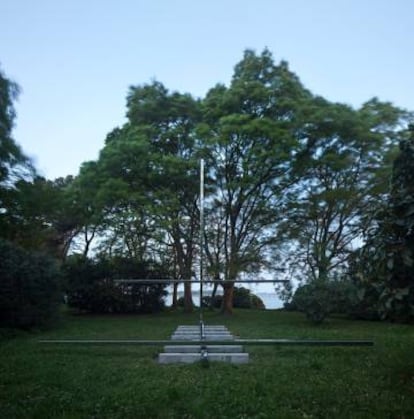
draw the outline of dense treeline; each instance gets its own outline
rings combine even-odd
[[[145,279],[165,278],[169,274],[162,271],[162,267],[156,265],[119,257],[108,259],[91,260],[78,255],[74,255],[69,257],[62,267],[68,306],[84,311],[96,313],[148,313],[160,311],[164,306],[163,296],[166,296],[165,284],[140,284],[135,282],[118,284],[117,280],[125,280],[138,278]]]
[[[236,67],[229,85],[217,84],[202,98],[170,91],[159,81],[130,87],[127,97],[127,122],[109,133],[97,160],[83,163],[78,176],[52,181],[38,178],[11,137],[15,85],[2,75],[2,94],[7,98],[1,117],[6,123],[1,145],[1,237],[28,250],[41,250],[68,266],[67,254],[74,254],[91,266],[101,261],[123,260],[143,266],[157,266],[158,272],[170,278],[189,279],[196,276],[199,254],[199,198],[198,165],[201,157],[207,162],[204,249],[207,278],[216,281],[213,298],[218,285],[223,289],[222,312],[231,313],[234,303],[235,280],[255,276],[265,271],[277,279],[282,275],[306,286],[292,299],[292,285],[281,291],[293,307],[306,311],[311,318],[322,319],[332,311],[323,301],[341,300],[356,317],[374,317],[408,321],[413,318],[413,213],[413,135],[408,128],[413,114],[373,97],[357,109],[340,103],[333,103],[307,90],[285,62],[275,63],[268,49],[258,54],[248,49]],[[184,309],[191,312],[193,305],[190,284],[184,284]],[[95,274],[90,274],[79,287],[88,287]],[[117,311],[122,304],[114,302],[108,311]],[[172,303],[177,304],[177,290],[175,286]],[[106,279],[101,273],[95,285]]]
[[[31,179],[34,175],[34,170],[21,149],[15,142],[11,135],[15,115],[13,103],[18,93],[18,87],[0,71],[0,233],[0,327],[23,328],[29,328],[44,324],[56,317],[58,305],[60,301],[59,279],[60,273],[55,261],[50,257],[38,251],[43,245],[36,235],[46,233],[47,228],[38,228],[32,238],[32,242],[26,239],[31,235],[31,221],[35,222],[37,216],[35,208],[31,213],[28,203],[29,198],[24,193],[25,185],[32,185]],[[37,206],[41,205],[39,201],[35,199]],[[42,220],[36,220],[41,224]]]
[[[60,273],[57,265],[52,259],[44,255],[27,251],[0,238],[0,276],[1,280],[0,299],[0,327],[20,328],[27,329],[47,323],[56,317],[58,306],[62,302],[59,284]]]

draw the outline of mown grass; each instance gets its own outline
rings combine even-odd
[[[278,418],[414,418],[414,326],[332,319],[320,326],[312,326],[298,313],[287,313],[279,311],[236,311],[233,317],[223,317],[216,313],[206,313],[207,324],[224,324],[235,334],[243,338],[273,337],[374,339],[375,347],[249,347],[251,362],[247,365],[212,363],[205,369],[200,364],[186,365],[157,365],[156,357],[161,348],[126,346],[51,346],[38,344],[38,339],[51,338],[168,338],[178,324],[196,324],[198,314],[168,313],[144,316],[80,316],[66,314],[62,324],[54,330],[20,335],[12,339],[3,339],[0,344],[0,417],[5,418]]]

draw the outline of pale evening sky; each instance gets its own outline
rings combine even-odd
[[[17,106],[18,115],[13,137],[34,160],[39,171],[48,178],[77,174],[81,162],[96,159],[108,132],[125,122],[125,99],[128,86],[142,84],[157,78],[169,89],[201,96],[218,82],[229,83],[234,66],[242,57],[244,49],[251,48],[260,53],[265,46],[273,53],[275,61],[286,60],[308,89],[329,99],[357,106],[374,96],[414,111],[414,56],[413,52],[414,30],[414,2],[410,0],[257,0],[253,1],[237,0],[115,0],[1,0],[0,5],[0,63],[2,71],[21,86],[22,90]]]

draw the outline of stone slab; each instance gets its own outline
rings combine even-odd
[[[206,330],[223,331],[228,331],[228,329],[226,327],[222,326],[204,326],[205,331]],[[186,331],[190,330],[191,331],[200,329],[200,326],[180,326],[175,330],[182,330]]]
[[[196,329],[198,330],[177,330],[172,334],[200,334],[200,329]],[[207,334],[224,334],[231,335],[231,333],[227,331],[223,330],[204,330],[204,333]]]
[[[200,335],[200,331],[199,330],[195,331],[176,330],[173,334],[174,335]],[[233,335],[229,332],[220,331],[208,330],[204,330],[204,334],[207,335],[226,335],[231,336]]]
[[[200,336],[199,334],[195,335],[180,335],[174,334],[171,338],[172,341],[177,340],[190,340],[188,341],[195,340],[200,340]],[[205,338],[206,341],[213,340],[213,341],[228,340],[234,340],[233,336],[223,335],[206,335]]]
[[[201,346],[195,345],[165,345],[164,348],[164,352],[169,353],[201,353]],[[235,353],[233,352],[239,353],[243,353],[243,347],[240,345],[208,345],[206,346],[208,354],[213,353],[229,353],[227,352]]]
[[[157,361],[161,364],[178,363],[191,363],[198,362],[202,359],[200,353],[160,353]],[[212,362],[225,362],[237,364],[244,364],[249,362],[249,353],[209,353],[207,359]]]
[[[205,339],[206,345],[206,351],[204,352],[200,343],[191,345],[191,341],[200,341],[200,327],[197,325],[182,325],[177,327],[171,338],[171,345],[164,346],[164,352],[159,354],[158,362],[162,364],[177,363],[190,363],[199,362],[204,357],[208,360],[214,362],[222,362],[242,364],[249,362],[249,354],[244,352],[242,345],[220,345],[217,341],[233,341],[234,337],[225,326],[219,325],[204,326]],[[174,341],[188,341],[189,345],[180,345],[174,344]],[[213,345],[208,345],[208,341],[215,341]]]
[[[173,337],[181,336],[184,338],[188,337],[191,338],[200,338],[200,333],[190,333],[176,332],[171,335]],[[220,337],[233,338],[233,335],[229,333],[212,333],[206,332],[208,333],[204,333],[204,336],[216,336]]]

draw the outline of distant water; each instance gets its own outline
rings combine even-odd
[[[257,293],[257,294],[262,300],[265,305],[266,309],[276,309],[281,308],[283,307],[283,303],[276,294],[277,293]]]
[[[259,293],[261,292],[255,292],[256,295],[261,298],[264,304],[266,309],[275,309],[283,307],[283,303],[278,297],[276,293],[265,292]],[[194,291],[193,292],[193,300],[195,304],[199,305],[199,293]],[[167,306],[170,306],[172,303],[172,294],[170,293],[165,300]],[[178,290],[178,298],[183,297],[183,292]]]

